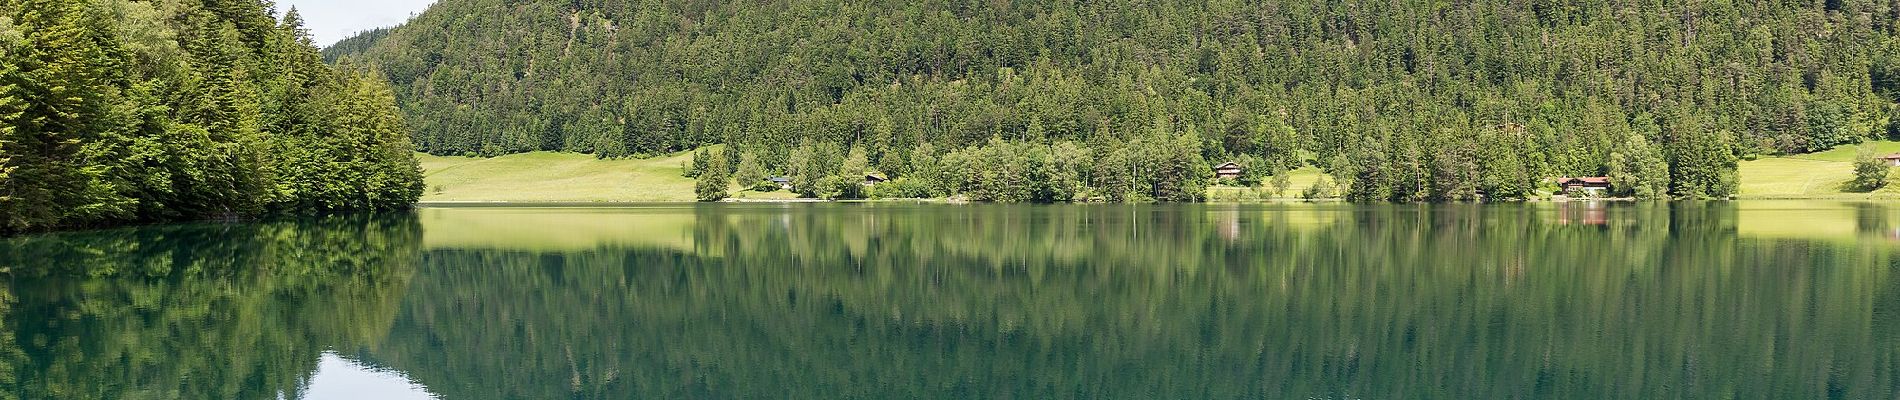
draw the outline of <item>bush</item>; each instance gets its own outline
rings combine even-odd
[[[1325,177],[1321,177],[1314,185],[1308,187],[1302,194],[1302,198],[1308,200],[1315,200],[1319,199],[1332,198],[1336,196],[1336,191],[1332,182]]]
[[[901,177],[897,179],[873,186],[870,191],[870,197],[880,199],[917,198],[931,198],[938,197],[930,185],[919,180],[906,177]]]
[[[1288,189],[1291,185],[1290,174],[1284,169],[1273,174],[1268,187],[1270,196],[1277,198],[1285,194]]]
[[[833,175],[820,179],[817,183],[818,194],[821,198],[833,200],[858,199],[864,198],[864,185],[862,185],[862,177],[855,177],[840,175]]]
[[[766,193],[773,192],[783,189],[778,183],[766,180],[761,180],[751,184],[749,189],[756,192],[764,192]]]

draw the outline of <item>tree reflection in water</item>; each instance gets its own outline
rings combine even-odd
[[[12,268],[4,328],[6,393],[22,398],[266,398],[301,392],[323,351],[333,351],[365,365],[393,368],[447,399],[628,398],[1455,398],[1896,397],[1900,288],[1893,280],[1892,211],[1875,204],[1826,205],[1853,232],[1844,238],[1775,234],[1785,211],[1755,212],[1745,203],[1680,203],[1671,205],[1432,205],[1143,206],[706,205],[621,209],[426,209],[418,216],[349,217],[296,222],[149,228],[13,239],[0,259]],[[513,227],[536,220],[588,229],[562,232]]]

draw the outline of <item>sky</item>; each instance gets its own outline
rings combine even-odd
[[[420,13],[436,0],[277,0],[276,4],[280,12],[287,11],[293,6],[300,12],[318,47],[326,47],[355,33],[375,28],[394,26],[406,21],[413,13]]]

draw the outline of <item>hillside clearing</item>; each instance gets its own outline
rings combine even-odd
[[[1783,157],[1771,157],[1741,162],[1738,169],[1739,188],[1738,199],[1791,199],[1798,198],[1821,199],[1852,199],[1895,198],[1900,197],[1900,190],[1893,185],[1868,193],[1850,192],[1845,184],[1853,178],[1853,160],[1860,146],[1874,146],[1877,154],[1888,154],[1900,151],[1900,142],[1879,141],[1864,143],[1860,145],[1847,145],[1821,152]]]

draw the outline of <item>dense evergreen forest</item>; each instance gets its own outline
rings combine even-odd
[[[293,9],[279,21],[270,2],[259,0],[0,0],[0,233],[137,222],[404,207],[419,199],[422,178],[391,90],[379,75],[367,68],[326,66]]]
[[[404,26],[376,31],[334,45],[325,56],[374,64],[391,80],[420,150],[441,155],[493,155],[540,150],[574,151],[614,157],[668,153],[711,143],[731,144],[730,167],[750,158],[767,174],[853,178],[845,160],[861,153],[867,169],[909,179],[903,190],[1009,200],[1055,195],[1192,201],[1209,179],[1205,166],[1233,160],[1249,166],[1251,180],[1308,164],[1328,169],[1352,199],[1401,201],[1521,197],[1548,177],[1611,175],[1624,195],[1722,198],[1734,192],[1737,159],[1766,154],[1802,153],[1900,132],[1900,0],[1830,0],[1756,2],[1621,0],[1485,2],[1471,1],[881,1],[789,0],[767,1],[443,0]],[[822,179],[808,177],[798,190],[819,195]],[[1011,181],[1060,183],[1049,189]]]

